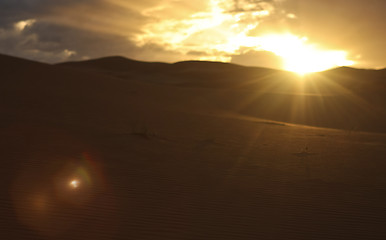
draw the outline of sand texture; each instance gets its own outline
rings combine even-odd
[[[55,65],[48,65],[0,55],[0,144],[0,154],[2,165],[0,169],[0,239],[137,239],[193,239],[328,240],[359,240],[386,239],[386,71],[340,68],[302,79],[290,73],[262,68],[249,68],[228,64],[205,62],[185,62],[173,64],[138,62],[117,57]]]

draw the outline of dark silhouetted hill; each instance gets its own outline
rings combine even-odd
[[[115,121],[129,120],[131,112],[146,112],[155,109],[160,112],[168,109],[193,110],[197,112],[207,112],[224,111],[272,120],[293,123],[344,129],[356,129],[364,131],[386,132],[384,121],[386,114],[386,87],[384,70],[366,70],[347,68],[339,68],[306,76],[302,78],[292,73],[271,69],[247,67],[225,63],[192,61],[181,62],[173,64],[140,62],[119,57],[111,57],[80,62],[74,62],[51,65],[38,63],[6,56],[0,56],[4,70],[1,74],[2,107],[4,115],[11,121],[13,115],[16,119],[31,118],[40,118],[49,121],[68,121],[75,124],[88,122],[96,125],[104,123],[111,127]]]

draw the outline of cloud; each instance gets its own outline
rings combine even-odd
[[[27,19],[29,20],[20,21],[15,23],[14,26],[15,30],[19,32],[21,32],[27,27],[29,27],[33,25],[36,21],[35,19]]]
[[[386,16],[384,12],[386,8],[386,1],[374,0],[362,1],[364,0],[352,0],[348,1],[344,0],[325,1],[313,0],[294,0],[283,2],[283,6],[287,11],[296,15],[296,19],[291,22],[291,29],[298,34],[307,35],[310,39],[314,39],[322,43],[326,48],[345,49],[349,50],[352,56],[363,55],[362,59],[357,66],[364,67],[376,66],[375,62],[384,66],[386,61],[385,55],[381,53],[380,49],[386,49],[386,43],[384,40],[386,37],[386,32],[380,29],[386,29]]]
[[[142,49],[135,47],[128,39],[130,35],[139,31],[141,25],[147,19],[139,13],[144,9],[154,5],[157,1],[140,1],[132,2],[117,0],[58,0],[54,1],[48,0],[1,0],[0,5],[0,53],[8,54],[45,62],[58,62],[70,60],[77,60],[87,58],[92,58],[110,55],[122,55],[134,58],[139,57],[139,52],[144,51],[144,55],[150,57],[147,53],[149,46]]]
[[[145,23],[146,19],[140,12],[143,7],[136,1],[110,0],[20,0],[2,0],[0,3],[0,27],[10,26],[15,23],[27,19],[35,19],[40,22],[48,22],[52,24],[63,25],[87,31],[93,31],[108,34],[123,35],[127,36],[136,31],[139,31],[141,24]],[[157,1],[152,1],[153,5]]]
[[[233,61],[240,63],[247,64],[247,59],[256,65],[260,65],[300,72],[320,71],[333,67],[353,64],[353,61],[347,59],[347,53],[342,50],[323,48],[314,43],[304,36],[296,34],[296,13],[287,12],[283,5],[284,1],[274,0],[267,1],[259,0],[211,0],[205,10],[189,15],[184,18],[169,18],[144,25],[141,33],[135,35],[132,40],[139,47],[149,44],[158,45],[166,50],[178,52],[183,56],[193,52],[207,53],[194,56],[200,60]],[[267,57],[266,61],[256,61],[262,57]]]
[[[231,56],[231,62],[237,64],[248,66],[258,66],[262,67],[278,69],[282,69],[284,64],[282,58],[269,51],[257,51],[246,49],[245,50],[247,51],[243,51],[239,54]]]
[[[34,31],[35,19],[29,19],[17,22],[11,27],[5,29],[1,29],[0,34],[0,41],[2,44],[0,48],[1,52],[7,54],[31,59],[48,62],[55,61],[60,61],[70,59],[76,56],[76,51],[64,48],[58,44],[54,42],[46,41],[41,41],[39,34]]]
[[[229,55],[233,54],[241,47],[246,47],[251,45],[249,36],[250,32],[257,27],[262,19],[270,17],[274,12],[274,1],[241,0],[237,1],[231,0],[211,0],[206,8],[201,11],[186,16],[182,19],[178,18],[168,18],[155,22],[150,22],[144,26],[141,33],[135,35],[131,40],[140,47],[146,44],[158,44],[168,50],[181,52],[179,54],[186,54],[190,52],[207,52],[207,56],[200,56],[200,60],[211,60],[230,61]]]
[[[309,39],[307,43],[319,47],[325,49],[339,49],[350,50],[353,56],[361,54],[361,64],[379,65],[385,62],[385,58],[379,49],[385,49],[385,33],[379,30],[386,27],[383,11],[386,6],[386,1],[371,0],[367,1],[352,0],[349,5],[345,0],[328,1],[306,0],[199,0],[195,1],[181,0],[146,0],[140,1],[124,0],[0,0],[0,52],[42,61],[53,62],[90,58],[112,55],[121,55],[141,60],[156,61],[175,61],[193,59],[203,60],[242,61],[257,54],[256,59],[267,57],[267,62],[271,62],[271,57],[279,54],[261,54],[265,51],[273,51],[270,46],[264,46],[265,35],[292,34],[300,39],[306,35]]]
[[[56,1],[48,0],[0,0],[0,26],[3,27],[25,19],[39,19],[39,18],[49,14],[54,9],[65,7],[73,6],[74,4],[89,3],[93,2],[89,0],[54,0]],[[96,3],[101,0],[95,0]]]

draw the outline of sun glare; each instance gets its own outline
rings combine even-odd
[[[321,71],[340,66],[346,66],[354,64],[354,62],[347,59],[347,53],[344,51],[319,49],[316,45],[307,43],[308,39],[304,37],[303,38],[290,34],[280,34],[278,35],[270,35],[261,37],[260,42],[263,49],[267,51],[270,51],[281,57],[284,61],[284,69],[290,71],[295,72],[301,75],[308,73]]]
[[[149,43],[153,43],[162,46],[167,50],[187,56],[191,53],[197,53],[193,58],[200,60],[221,61],[228,62],[232,61],[232,56],[240,56],[250,51],[258,53],[268,51],[282,59],[281,62],[272,63],[272,68],[279,68],[303,75],[307,73],[322,71],[334,67],[351,65],[355,63],[348,59],[346,51],[327,49],[308,41],[307,37],[299,36],[289,33],[256,33],[264,18],[269,18],[275,11],[274,5],[260,2],[239,2],[235,9],[233,0],[211,0],[208,4],[208,9],[180,19],[170,18],[147,24],[141,34],[136,35],[132,40],[139,46],[143,46]],[[290,13],[284,16],[293,20],[296,15]],[[155,14],[148,11],[143,15]],[[252,61],[249,65],[255,65]]]

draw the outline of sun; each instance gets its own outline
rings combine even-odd
[[[288,31],[283,32],[257,31],[264,20],[275,15],[274,5],[265,3],[265,1],[242,1],[238,2],[243,11],[235,11],[234,0],[209,0],[207,10],[195,13],[184,18],[170,18],[148,23],[141,33],[134,35],[132,40],[139,48],[151,43],[164,46],[166,50],[183,54],[182,61],[191,53],[199,53],[198,55],[192,54],[189,58],[201,60],[232,62],[233,56],[241,56],[249,52],[270,52],[278,57],[274,62],[266,64],[271,67],[294,72],[303,75],[307,73],[323,71],[335,67],[353,65],[355,62],[348,59],[348,53],[343,50],[332,49],[325,43],[319,42],[315,39],[310,40],[305,36]],[[158,10],[151,9],[142,13],[146,16],[154,17]],[[290,14],[291,18],[297,18],[294,14]],[[247,65],[255,66],[253,62]]]
[[[354,64],[354,61],[348,60],[347,57],[347,52],[340,50],[330,50],[319,48],[318,45],[308,43],[308,38],[304,37],[299,37],[292,34],[288,33],[284,34],[268,35],[260,37],[260,47],[265,50],[272,52],[283,59],[284,64],[283,68],[288,71],[291,71],[301,75],[309,73],[323,71],[332,68],[342,66],[348,66]]]

